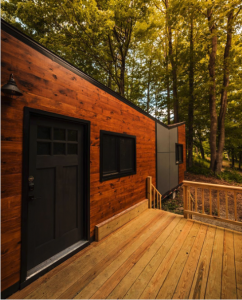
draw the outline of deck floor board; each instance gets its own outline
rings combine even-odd
[[[190,292],[189,299],[204,299],[207,285],[208,276],[210,264],[212,253],[216,229],[213,227],[208,227],[206,237],[203,246],[201,254],[199,257],[199,261],[197,266],[196,269],[192,283],[192,286]]]
[[[110,299],[119,299],[124,298],[125,295],[134,283],[143,270],[158,251],[169,236],[172,230],[177,226],[181,219],[177,218],[174,218],[174,219],[170,224],[162,233],[158,239],[154,242],[142,257],[120,282],[110,294],[108,297]]]
[[[210,298],[241,298],[242,294],[242,235],[238,233],[190,220],[185,219],[181,216],[158,210],[149,209],[110,235],[99,242],[95,242],[37,280],[22,290],[14,294],[9,298],[22,299],[56,299],[60,298],[91,299],[116,299],[161,298],[165,299]]]
[[[206,235],[208,227],[209,226],[203,225],[202,224],[197,235],[189,256],[187,260],[183,270],[178,284],[177,285],[175,292],[172,297],[174,299],[188,299],[195,272],[197,268],[198,261],[200,256]]]
[[[222,278],[223,262],[224,238],[224,230],[220,229],[217,229],[216,231],[213,249],[212,257],[211,259],[209,272],[205,297],[205,299],[219,299],[221,298]]]

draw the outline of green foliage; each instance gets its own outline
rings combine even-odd
[[[203,159],[199,156],[195,156],[194,159],[194,163],[193,167],[188,169],[188,172],[199,175],[203,175],[207,177],[214,177],[225,181],[231,183],[242,183],[242,173],[235,170],[229,169],[231,168],[226,168],[219,174],[214,174],[209,168],[210,164],[208,159]]]
[[[91,76],[121,94],[121,84],[124,89],[123,93],[125,97],[163,122],[168,122],[168,107],[172,118],[173,112],[172,77],[172,68],[169,56],[168,30],[166,26],[171,26],[172,36],[173,57],[177,71],[177,79],[179,106],[179,119],[188,123],[189,85],[189,70],[191,53],[194,62],[194,144],[200,152],[203,147],[205,154],[210,155],[209,136],[210,124],[208,95],[210,84],[208,65],[211,40],[207,17],[207,10],[211,8],[215,20],[218,39],[216,62],[216,88],[217,114],[220,108],[220,98],[223,80],[223,60],[226,41],[227,15],[232,8],[235,10],[236,18],[233,25],[233,35],[229,61],[230,82],[228,89],[228,104],[225,122],[225,150],[229,153],[233,150],[236,156],[242,151],[242,39],[242,17],[241,0],[215,0],[211,1],[193,0],[168,0],[169,8],[165,6],[166,0],[74,0],[70,1],[38,0],[2,0],[2,17],[16,27]],[[193,172],[209,174],[208,169],[195,161]],[[190,47],[190,29],[192,16],[194,29],[193,40],[194,47],[192,54]],[[170,90],[170,99],[167,95]]]
[[[192,168],[188,168],[188,170],[187,171],[192,173],[195,174],[199,175],[203,175],[207,177],[212,176],[214,176],[214,174],[209,168],[210,165],[208,161],[200,158],[201,157],[194,157],[194,163]]]
[[[216,175],[217,177],[218,178],[228,182],[231,182],[242,183],[242,175],[238,172],[236,170],[228,169],[224,169],[226,170],[220,173],[221,174]]]

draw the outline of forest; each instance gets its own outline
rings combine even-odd
[[[187,165],[191,170],[200,159],[207,164],[209,171],[219,175],[222,170],[223,160],[229,160],[232,167],[242,168],[242,5],[241,0],[100,0],[65,0],[61,1],[49,0],[2,0],[2,18],[69,62],[140,107],[164,123],[169,124],[185,121],[187,133]]]

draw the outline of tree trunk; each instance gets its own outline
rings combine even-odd
[[[203,145],[203,141],[202,136],[200,128],[197,132],[197,134],[199,141],[199,148],[201,155],[202,159],[205,159],[205,155]]]
[[[176,64],[174,58],[172,40],[172,31],[170,22],[169,11],[168,13],[169,5],[169,1],[167,0],[165,0],[166,10],[166,17],[168,29],[168,33],[169,51],[169,56],[172,68],[173,89],[173,97],[174,115],[174,123],[178,123],[179,121],[178,113],[179,111],[178,92],[177,91],[177,73]]]
[[[233,9],[228,13],[227,32],[227,40],[224,53],[224,68],[223,87],[221,92],[221,96],[220,111],[218,121],[218,148],[216,162],[216,173],[220,173],[222,168],[223,154],[225,139],[225,119],[227,107],[227,91],[229,84],[229,55],[231,47],[232,41],[233,23],[234,15],[234,11]]]
[[[242,152],[239,152],[239,170],[241,170],[242,158]]]
[[[150,59],[149,64],[148,80],[147,93],[147,113],[149,113],[150,105],[150,83],[151,71],[152,59]]]
[[[108,81],[108,87],[111,88],[111,84],[112,76],[111,78],[112,70],[112,63],[110,63],[109,66]]]
[[[125,58],[123,57],[121,66],[120,70],[120,74],[119,89],[119,94],[124,97],[125,85]]]
[[[119,90],[119,94],[124,97],[125,95],[125,74],[126,60],[130,43],[133,27],[133,22],[131,18],[129,18],[128,20],[127,18],[127,23],[121,23],[121,27],[115,25],[113,29],[114,36],[116,40],[118,45],[119,53],[118,55],[114,55],[114,52],[112,44],[110,37],[109,38],[109,42],[110,52],[114,62],[115,62],[115,68],[116,80]],[[116,71],[120,69],[120,74]]]
[[[171,61],[172,69],[173,88],[173,97],[174,115],[174,123],[178,123],[179,121],[179,115],[178,117],[179,110],[179,106],[177,88],[177,75],[176,64],[174,60],[174,58],[172,46],[172,32],[170,28],[170,34],[169,49],[169,53]]]
[[[230,167],[234,168],[234,148],[232,148],[232,166]]]
[[[194,49],[193,32],[193,11],[191,15],[190,34],[190,57],[189,78],[189,93],[190,97],[189,97],[188,118],[188,166],[189,168],[193,166],[193,130],[194,110],[194,60],[193,53]],[[203,156],[204,158],[204,154],[203,152]]]
[[[202,159],[205,159],[204,150],[202,142],[203,141],[199,138],[200,154],[201,152]]]
[[[167,103],[168,119],[168,126],[170,123],[170,87],[169,72],[168,65],[169,67],[169,61],[167,53],[166,54],[166,77],[167,93]]]
[[[129,98],[131,101],[132,97],[134,82],[134,66],[135,68],[134,58],[132,60],[131,78],[131,81],[129,94]],[[135,49],[134,51],[134,56],[135,58]]]
[[[208,66],[210,78],[209,95],[209,100],[210,122],[210,145],[211,155],[210,168],[214,171],[215,171],[216,161],[216,145],[217,123],[216,100],[216,93],[215,70],[215,64],[217,49],[217,31],[214,19],[213,18],[213,13],[210,7],[207,11],[208,24],[211,35],[211,50],[209,54],[209,66]]]

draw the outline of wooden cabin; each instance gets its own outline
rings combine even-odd
[[[84,73],[2,20],[1,24],[2,54],[2,86],[7,83],[12,72],[18,88],[22,91],[23,96],[7,96],[2,91],[2,202],[2,224],[2,261],[1,268],[2,297],[6,297],[29,284],[94,241],[94,232],[95,226],[133,206],[140,203],[146,198],[146,177],[151,176],[155,186],[164,197],[173,191],[183,182],[186,164],[185,124],[181,123],[169,126],[165,125],[99,82]]]

